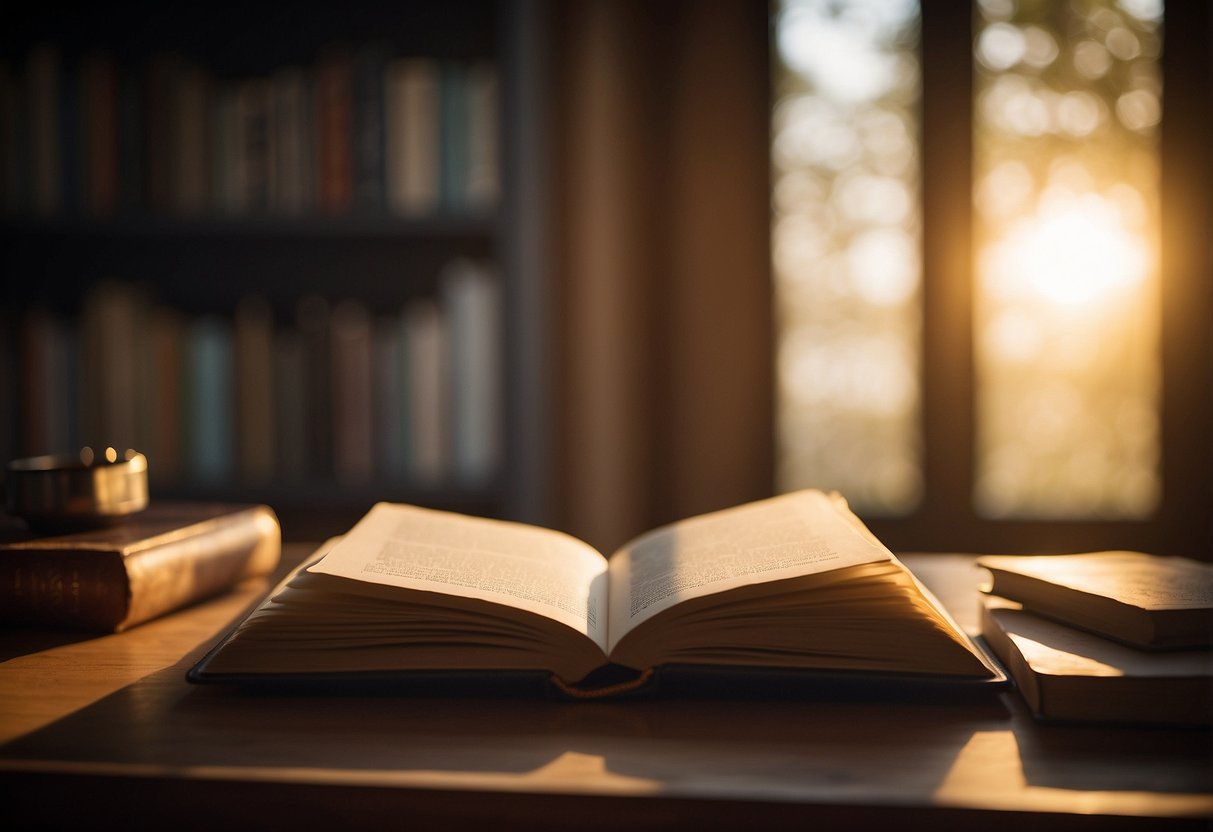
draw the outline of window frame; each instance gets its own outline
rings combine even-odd
[[[1210,61],[1211,15],[1207,3],[1172,3],[1165,9],[1163,59],[1163,118],[1160,129],[1162,343],[1161,454],[1162,498],[1153,515],[1141,520],[1040,520],[984,518],[975,511],[975,388],[973,334],[974,229],[973,208],[973,9],[947,0],[921,0],[921,183],[923,222],[923,305],[922,382],[923,497],[916,511],[904,517],[865,518],[876,534],[896,551],[1057,552],[1124,548],[1213,559],[1213,412],[1210,390],[1213,385],[1213,251],[1208,239],[1208,219],[1213,213],[1213,129],[1213,65]]]

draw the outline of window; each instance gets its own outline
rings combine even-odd
[[[772,116],[773,213],[772,246],[776,297],[778,486],[838,488],[893,548],[1035,551],[1124,547],[1197,554],[1208,553],[1209,407],[1208,386],[1209,256],[1198,217],[1208,215],[1207,93],[1209,10],[1170,7],[1165,37],[1162,4],[1148,0],[1088,0],[1048,3],[981,0],[977,3],[781,0],[775,11],[776,72]]]

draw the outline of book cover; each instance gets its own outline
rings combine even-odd
[[[34,535],[10,523],[0,529],[0,618],[5,624],[54,627],[106,632],[124,630],[150,619],[221,592],[248,577],[266,575],[278,564],[282,537],[275,514],[264,506],[161,502],[113,527],[64,535]]]

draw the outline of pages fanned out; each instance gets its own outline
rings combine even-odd
[[[535,671],[545,673],[565,696],[612,695],[684,666],[733,673],[741,670],[810,671],[986,683],[1006,679],[936,604],[899,561],[857,520],[841,498],[808,489],[688,519],[642,535],[607,558],[588,545],[565,534],[535,526],[381,502],[315,562],[289,577],[189,674],[195,682],[248,682],[390,673]]]

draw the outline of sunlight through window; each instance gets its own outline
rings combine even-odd
[[[1156,126],[1160,118],[1159,35],[1161,4],[1144,0],[1077,0],[1069,4],[1018,4],[1005,0],[981,0],[976,35],[975,202],[978,236],[975,312],[977,395],[976,507],[990,517],[1127,518],[1147,516],[1159,501],[1159,332]]]

